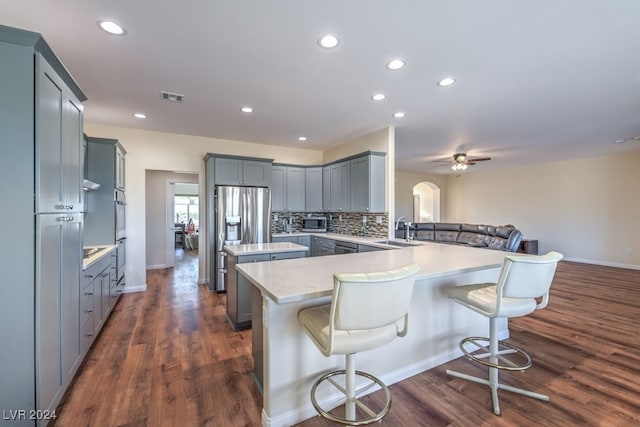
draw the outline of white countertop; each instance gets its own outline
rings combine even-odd
[[[117,245],[98,245],[96,246],[85,246],[84,249],[96,248],[100,248],[102,249],[94,253],[90,256],[83,259],[83,270],[85,270],[104,256],[110,253]]]
[[[234,256],[253,255],[263,253],[301,252],[309,250],[309,248],[305,246],[289,242],[277,242],[275,243],[263,243],[249,244],[229,245],[225,245],[224,248],[227,252]]]
[[[485,269],[500,267],[506,255],[516,255],[512,253],[487,249],[427,242],[422,241],[420,245],[392,250],[326,256],[256,263],[238,264],[236,269],[268,296],[279,304],[283,304],[331,295],[333,288],[333,273],[338,272],[371,272],[397,268],[412,263],[418,264],[421,268],[416,279],[432,278]],[[337,239],[342,240],[346,237],[357,239],[364,239],[360,237],[335,234]]]

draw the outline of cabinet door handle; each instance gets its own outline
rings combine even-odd
[[[94,275],[92,274],[88,274],[90,275],[85,275],[85,278],[94,278]]]
[[[85,292],[84,295],[87,296],[92,296],[93,294],[93,292]]]
[[[93,310],[85,310],[85,313],[93,313]]]
[[[92,337],[93,335],[93,333],[88,333],[90,334],[86,334],[86,337]]]

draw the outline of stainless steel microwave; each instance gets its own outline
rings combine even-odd
[[[302,222],[302,232],[327,232],[327,218],[322,216],[316,216],[314,217],[303,217]]]

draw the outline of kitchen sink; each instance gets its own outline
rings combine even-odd
[[[399,240],[383,240],[379,241],[374,242],[376,243],[383,244],[391,246],[404,247],[410,247],[417,246],[421,245],[419,243],[407,242]]]

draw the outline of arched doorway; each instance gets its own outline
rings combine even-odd
[[[425,181],[417,184],[413,187],[413,222],[440,222],[440,188],[433,183]]]

